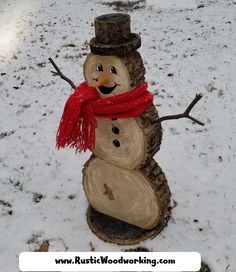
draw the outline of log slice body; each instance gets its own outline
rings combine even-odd
[[[90,159],[85,165],[83,172],[83,185],[88,201],[93,208],[102,213],[133,225],[143,229],[151,229],[158,225],[166,216],[169,212],[170,192],[165,176],[161,169],[155,161],[151,159],[146,166],[139,170],[132,170],[117,166],[96,157]]]
[[[153,105],[144,112],[141,116],[137,118],[113,119],[97,118],[97,123],[98,125],[95,132],[95,147],[92,151],[96,156],[114,164],[130,169],[139,169],[146,162],[149,157],[153,157],[154,155],[160,148],[162,137],[162,130],[160,124],[151,124],[152,120],[158,119],[158,113],[154,105]]]

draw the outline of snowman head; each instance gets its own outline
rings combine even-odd
[[[130,91],[135,87],[144,82],[144,77],[145,71],[140,54],[136,51],[141,45],[141,39],[139,35],[130,32],[130,16],[126,14],[116,13],[114,14],[109,14],[100,16],[95,19],[95,31],[96,37],[90,41],[91,54],[88,55],[84,64],[84,76],[88,86],[95,87],[99,93],[101,98],[104,98]]]

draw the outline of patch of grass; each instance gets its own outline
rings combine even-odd
[[[9,132],[4,132],[0,133],[0,139],[2,139],[11,135],[15,133],[15,131],[7,131]]]
[[[33,197],[32,198],[33,202],[37,204],[38,203],[42,200],[43,196],[42,194],[38,193],[34,192],[36,193],[33,193]]]
[[[140,0],[128,2],[122,1],[116,0],[118,1],[105,2],[101,4],[106,5],[113,8],[116,11],[126,11],[124,12],[132,11],[138,9],[144,8],[145,4],[145,0]]]
[[[33,244],[38,243],[42,235],[41,233],[37,234],[32,234],[31,238],[28,240],[27,239],[27,244]]]
[[[11,209],[12,206],[9,202],[2,200],[0,200],[0,205],[5,205],[3,206],[10,207]]]

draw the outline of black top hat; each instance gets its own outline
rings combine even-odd
[[[118,13],[111,13],[113,14],[108,14],[100,16],[95,19],[95,38],[91,39],[90,44],[91,52],[98,55],[125,55],[131,51],[137,50],[141,45],[141,37],[137,34],[131,33],[130,28],[130,17],[128,14]]]

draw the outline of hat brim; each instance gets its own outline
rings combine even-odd
[[[125,55],[129,53],[138,49],[141,45],[141,38],[138,34],[134,33],[132,33],[131,32],[129,41],[123,43],[115,44],[103,44],[96,41],[96,38],[91,39],[89,45],[90,43],[90,48],[92,53],[98,55],[103,55],[107,56],[114,55],[118,55],[120,56]]]

